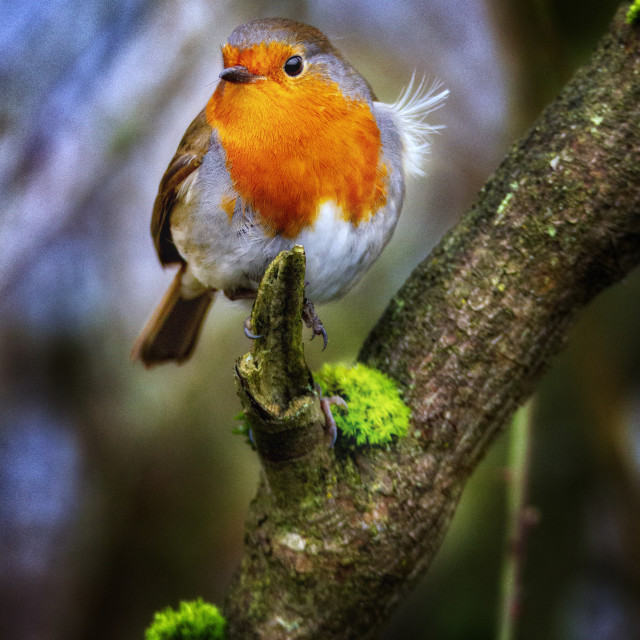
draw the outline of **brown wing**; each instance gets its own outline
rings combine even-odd
[[[180,187],[186,178],[201,165],[204,156],[209,148],[212,130],[205,117],[204,109],[194,120],[188,128],[160,183],[158,194],[155,200],[151,223],[151,232],[156,250],[160,261],[163,265],[184,262],[173,242],[170,227],[170,219],[172,210],[175,204]]]

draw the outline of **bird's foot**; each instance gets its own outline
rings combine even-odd
[[[328,447],[333,448],[337,438],[337,426],[331,410],[331,405],[336,405],[341,407],[348,411],[348,407],[347,404],[343,398],[339,396],[323,397],[320,386],[316,383],[315,388],[319,398],[321,408],[325,417],[325,432],[327,435],[329,442]]]
[[[245,320],[243,324],[244,333],[246,337],[252,340],[256,340],[261,338],[264,336],[262,335],[252,333],[251,324],[251,316],[248,316]]]
[[[315,311],[313,303],[309,299],[305,298],[302,313],[302,318],[306,326],[312,330],[313,334],[311,340],[317,335],[321,335],[323,338],[323,350],[326,349],[328,342],[328,336],[322,322]]]

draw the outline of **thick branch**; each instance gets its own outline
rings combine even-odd
[[[518,404],[530,394],[552,355],[558,351],[576,315],[599,291],[620,279],[640,261],[640,43],[639,29],[626,26],[622,9],[588,65],[581,70],[528,134],[512,151],[486,186],[472,210],[415,272],[396,296],[361,350],[360,360],[384,370],[397,381],[413,411],[413,432],[391,450],[364,449],[355,454],[338,450],[321,469],[322,481],[293,507],[276,503],[263,482],[249,515],[246,550],[240,573],[226,603],[231,638],[365,638],[374,636],[401,595],[429,565],[447,529],[467,477]]]

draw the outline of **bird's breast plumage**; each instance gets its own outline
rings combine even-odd
[[[366,101],[345,97],[336,83],[318,74],[309,74],[291,85],[266,76],[249,85],[221,82],[206,107],[206,120],[216,132],[226,156],[226,165],[235,188],[243,200],[249,204],[272,233],[294,238],[305,227],[314,225],[323,203],[334,202],[345,220],[356,225],[368,219],[386,204],[389,167],[384,164],[380,131],[370,106]],[[260,57],[254,54],[252,60]]]

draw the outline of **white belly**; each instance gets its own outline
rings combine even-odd
[[[222,194],[204,197],[199,193],[198,176],[194,176],[189,192],[172,211],[172,236],[179,251],[188,263],[191,274],[205,286],[219,290],[256,289],[266,268],[279,252],[298,244],[304,247],[307,261],[306,276],[308,283],[306,294],[314,302],[327,301],[343,294],[358,281],[377,258],[393,233],[402,202],[391,200],[370,219],[356,226],[344,219],[334,203],[323,204],[313,225],[305,228],[294,239],[266,233],[254,222],[251,212],[242,212],[238,206],[232,218],[218,206]]]

